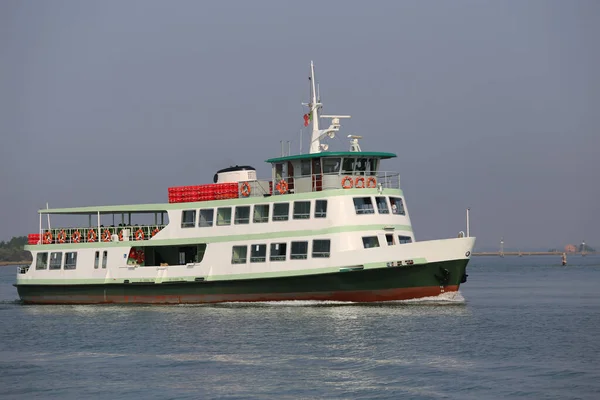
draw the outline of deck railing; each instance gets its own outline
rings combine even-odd
[[[355,174],[341,174],[337,173],[304,175],[285,178],[273,183],[273,195],[292,193],[301,193],[328,190],[345,188],[346,189],[383,188],[400,189],[400,178],[398,172],[386,171],[381,171],[374,174],[363,173]]]
[[[51,244],[108,242],[119,241],[141,241],[150,239],[163,229],[166,225],[157,224],[159,225],[138,225],[112,226],[89,227],[78,227],[56,228],[42,231],[38,244]]]

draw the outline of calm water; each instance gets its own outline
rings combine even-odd
[[[15,267],[0,267],[0,398],[115,399],[199,399],[208,398],[251,399],[341,398],[384,399],[410,398],[419,399],[489,399],[512,398],[537,399],[600,399],[600,257],[569,257],[569,267],[559,267],[559,257],[474,258],[469,269],[469,280],[457,297],[443,301],[415,302],[373,305],[298,302],[189,306],[26,306],[19,304],[13,284]]]

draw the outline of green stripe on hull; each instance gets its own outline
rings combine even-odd
[[[350,301],[372,301],[401,299],[402,293],[426,294],[439,293],[446,287],[456,291],[463,279],[468,259],[449,261],[407,266],[357,270],[314,275],[256,279],[247,279],[223,281],[154,283],[69,285],[16,285],[19,295],[25,303],[203,303],[235,301],[250,301],[310,299],[338,299]],[[446,280],[439,281],[444,275]]]

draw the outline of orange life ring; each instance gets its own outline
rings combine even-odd
[[[364,188],[365,186],[365,178],[361,176],[362,177],[357,177],[355,183],[355,188]]]
[[[102,241],[105,242],[109,242],[111,239],[111,233],[109,229],[105,229],[102,234]]]
[[[349,176],[345,176],[342,180],[342,188],[347,189],[349,189],[353,187],[353,181],[351,177]]]
[[[282,179],[277,183],[276,188],[280,194],[284,195],[283,194],[287,193],[288,189],[288,183],[284,180]]]
[[[61,230],[57,235],[57,241],[60,243],[65,243],[66,241],[66,234],[64,230]]]
[[[375,177],[372,176],[368,178],[367,183],[367,188],[376,188],[377,186],[377,182]]]
[[[243,182],[240,190],[241,194],[245,197],[247,197],[250,195],[251,191],[251,190],[250,186],[248,182]]]
[[[151,236],[153,237],[160,232],[160,230],[157,226],[152,232]]]
[[[44,233],[43,238],[43,243],[46,244],[51,244],[52,242],[53,237],[51,232],[49,231],[48,231]]]
[[[97,238],[97,235],[94,229],[92,229],[88,231],[87,237],[87,241],[90,242],[95,242]]]
[[[145,236],[143,231],[140,227],[135,233],[135,239],[139,241],[140,240],[144,240]]]
[[[123,241],[123,231],[122,229],[119,233],[119,241]]]
[[[81,233],[77,229],[71,236],[71,242],[74,243],[79,243],[81,239]]]

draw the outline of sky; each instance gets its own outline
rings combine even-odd
[[[310,61],[314,61],[325,113],[350,114],[337,138],[329,141],[330,150],[347,150],[346,134],[362,134],[362,151],[393,151],[399,157],[384,162],[382,169],[399,172],[417,241],[450,237],[465,229],[465,208],[471,207],[471,234],[477,237],[477,248],[498,248],[501,236],[507,248],[550,248],[583,241],[600,249],[600,1],[482,1],[267,1],[159,1],[151,0],[63,1],[2,0],[0,8],[0,240],[37,231],[39,208],[119,204],[164,203],[170,186],[210,183],[216,170],[237,164],[255,166],[259,176],[270,177],[270,165],[263,160],[280,155],[280,141],[289,141],[293,153],[299,152]],[[303,148],[308,149],[305,130]]]

